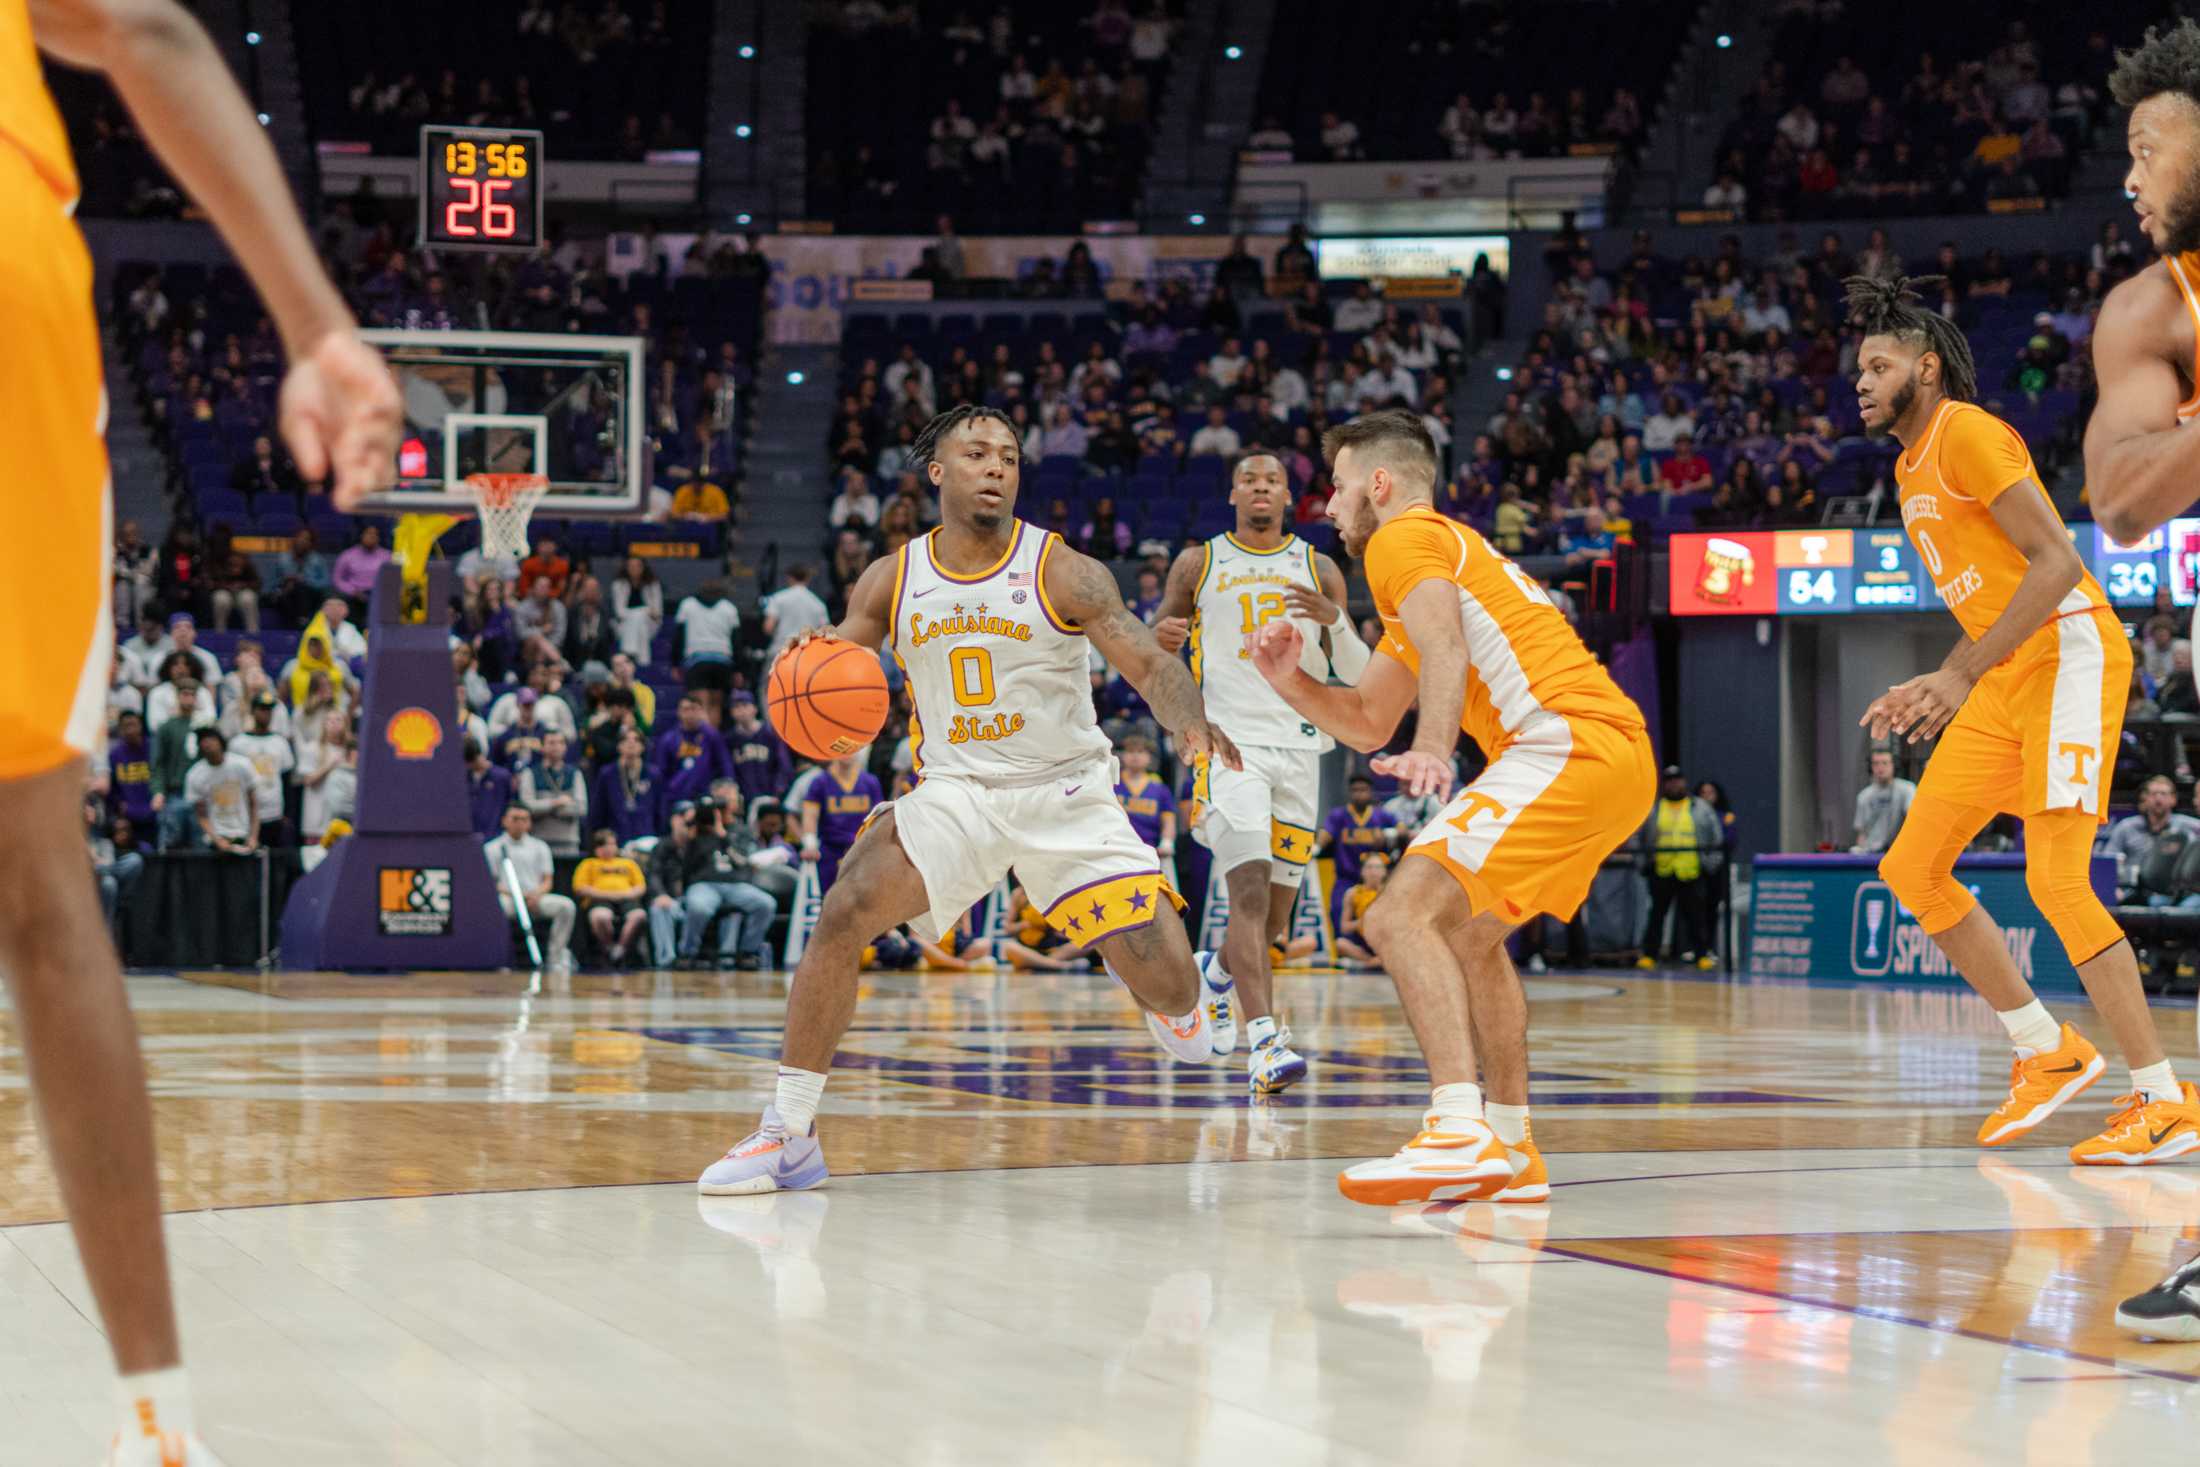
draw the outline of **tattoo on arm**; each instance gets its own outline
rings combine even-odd
[[[1048,593],[1055,605],[1081,626],[1094,648],[1142,694],[1163,727],[1174,733],[1205,718],[1202,695],[1186,664],[1162,650],[1148,627],[1128,610],[1112,574],[1102,564],[1082,554],[1064,549],[1048,558]]]
[[[1162,617],[1188,617],[1193,613],[1200,575],[1205,559],[1205,548],[1195,546],[1181,552],[1172,564],[1166,580],[1164,595],[1157,614]]]

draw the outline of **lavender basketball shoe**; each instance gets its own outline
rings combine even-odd
[[[726,1196],[803,1190],[823,1186],[829,1176],[813,1121],[806,1136],[790,1136],[774,1107],[767,1105],[758,1128],[703,1173],[697,1187],[703,1195]]]

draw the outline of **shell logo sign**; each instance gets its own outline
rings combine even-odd
[[[391,718],[385,730],[385,739],[400,760],[426,760],[432,757],[444,738],[441,722],[434,714],[421,707],[406,707]]]

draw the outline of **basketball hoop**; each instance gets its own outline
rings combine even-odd
[[[476,501],[482,531],[481,554],[486,558],[516,563],[528,554],[528,527],[535,506],[548,490],[549,482],[545,475],[530,473],[477,473],[466,476],[465,485]]]

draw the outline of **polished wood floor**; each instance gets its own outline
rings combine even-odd
[[[1667,1460],[1839,1462],[2121,1463],[2180,1459],[2200,1410],[2200,1347],[2134,1343],[2110,1328],[2110,1311],[2200,1242],[2200,1165],[2107,1174],[2070,1168],[2061,1149],[2099,1126],[2122,1074],[2113,1072],[2026,1147],[1981,1156],[1971,1136],[2006,1079],[2006,1042],[1986,1006],[1955,989],[1812,986],[1593,973],[1530,979],[1536,1127],[1557,1184],[1548,1208],[1355,1209],[1334,1194],[1337,1163],[1393,1149],[1415,1124],[1427,1077],[1383,976],[1285,974],[1280,997],[1314,1072],[1278,1102],[1249,1104],[1239,1063],[1199,1070],[1168,1063],[1105,979],[999,975],[871,975],[819,1117],[834,1184],[814,1195],[698,1201],[692,1177],[751,1126],[772,1085],[786,984],[780,975],[587,975],[531,996],[524,976],[283,974],[136,977],[180,1290],[211,1437],[233,1467],[257,1464],[714,1462],[760,1450],[831,1462],[1395,1461],[1412,1454],[1571,1463]],[[29,1113],[20,1059],[0,1013],[0,1354],[18,1388],[0,1395],[0,1463],[69,1460],[106,1420],[103,1350]],[[2191,1007],[2160,1011],[2173,1058],[2199,1076]],[[2079,997],[2049,1004],[2106,1040]],[[772,1403],[744,1427],[739,1402]]]

